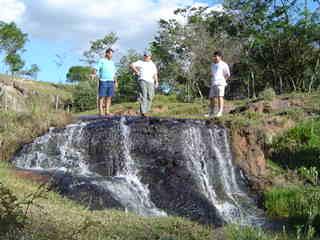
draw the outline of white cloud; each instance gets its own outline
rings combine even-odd
[[[123,53],[129,48],[140,49],[145,48],[155,35],[157,31],[160,18],[168,19],[174,17],[173,11],[179,7],[183,7],[196,4],[204,5],[200,0],[90,0],[5,0],[0,0],[0,6],[5,6],[5,14],[1,17],[10,18],[13,20],[19,19],[19,26],[32,37],[44,39],[48,41],[59,41],[71,43],[73,48],[82,50],[88,47],[89,41],[97,39],[112,31],[117,33],[120,40],[117,45]]]
[[[21,1],[17,0],[0,0],[1,11],[0,16],[0,21],[9,22],[16,21],[14,22],[19,22],[26,9],[26,8],[25,4]]]

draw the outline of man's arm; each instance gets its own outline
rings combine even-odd
[[[158,73],[154,74],[153,78],[154,78],[155,87],[158,88],[159,85],[158,74],[156,74]]]
[[[228,65],[226,63],[224,70],[224,76],[227,81],[229,79],[231,75],[230,70]]]
[[[135,65],[134,63],[130,64],[129,66],[133,71],[135,75],[139,75],[139,70]]]

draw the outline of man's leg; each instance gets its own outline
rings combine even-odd
[[[112,99],[112,97],[106,97],[106,102],[105,115],[109,115],[110,114],[110,110]]]
[[[219,86],[218,89],[218,95],[216,96],[220,96],[218,98],[218,104],[219,110],[217,114],[217,118],[218,117],[222,116],[223,112],[224,104],[224,98],[225,86]]]
[[[148,83],[147,84],[148,93],[147,104],[147,110],[148,112],[151,111],[153,98],[154,98],[155,92],[154,84]]]
[[[217,112],[222,114],[223,113],[224,103],[224,97],[219,96],[221,97],[217,98],[220,100],[218,100],[219,104],[219,112]]]
[[[104,101],[104,97],[99,97],[99,114],[101,117],[104,113],[104,104],[105,106]]]
[[[147,96],[148,98],[147,92],[147,88],[146,84],[147,84],[145,81],[141,80],[138,81],[139,85],[139,98],[140,108],[140,112],[143,116],[146,112],[147,114]]]

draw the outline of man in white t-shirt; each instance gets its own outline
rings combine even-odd
[[[152,102],[155,92],[155,88],[159,87],[158,86],[158,72],[155,64],[153,63],[151,54],[149,51],[145,51],[147,52],[144,52],[144,57],[143,61],[140,60],[131,64],[130,63],[130,67],[137,76],[138,74],[139,80],[138,78],[139,92],[140,112],[142,116],[144,116],[151,110]]]
[[[209,96],[210,103],[209,104],[209,114],[205,116],[207,116],[212,117],[210,116],[220,117],[222,116],[224,104],[224,98],[225,88],[227,84],[227,81],[230,76],[230,70],[228,64],[222,60],[222,54],[220,51],[216,51],[213,55],[213,62],[211,65],[211,72],[212,76],[211,85]],[[216,107],[218,104],[218,110]]]

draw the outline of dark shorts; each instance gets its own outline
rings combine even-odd
[[[99,84],[99,97],[113,97],[114,95],[114,87],[115,89],[114,82],[112,81],[100,81]]]

